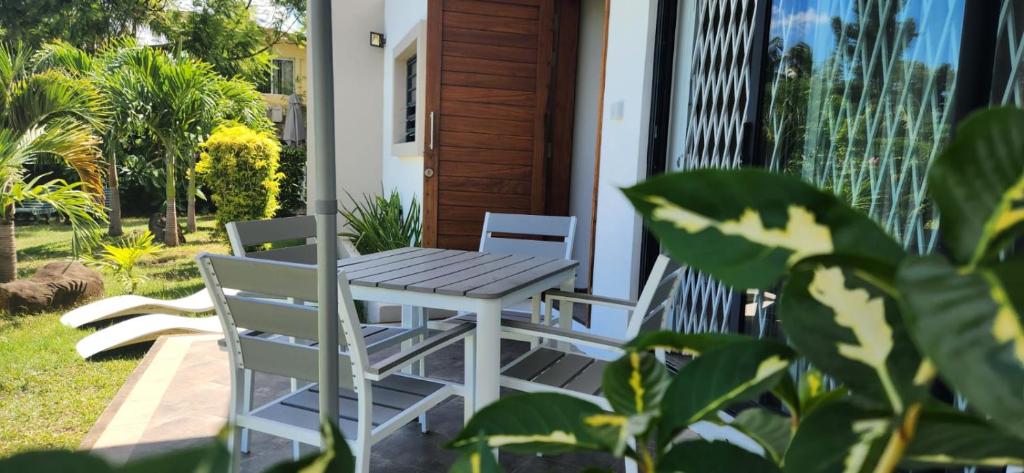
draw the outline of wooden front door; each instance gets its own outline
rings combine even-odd
[[[485,211],[536,214],[548,214],[550,157],[547,115],[551,93],[555,22],[555,0],[429,0],[427,47],[426,129],[428,134],[424,148],[424,219],[423,240],[424,246],[457,249],[477,249]]]

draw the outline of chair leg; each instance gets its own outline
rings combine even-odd
[[[247,413],[251,411],[252,407],[254,392],[254,374],[252,370],[244,370],[243,379],[243,392],[242,409]],[[246,454],[250,453],[249,442],[250,433],[249,429],[240,429],[241,433],[239,442],[240,452]]]
[[[227,440],[228,445],[228,449],[230,453],[230,466],[229,470],[233,473],[237,473],[240,471],[240,467],[242,451],[241,449],[243,437],[243,432],[247,433],[248,429],[244,429],[237,427],[232,427],[231,430],[232,431]]]
[[[541,302],[542,294],[539,294],[531,298],[531,320],[530,318],[532,324],[539,324],[541,317]],[[531,338],[530,345],[531,349],[535,348],[539,342],[539,338],[533,337],[535,338]]]

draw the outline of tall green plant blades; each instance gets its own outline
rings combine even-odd
[[[565,395],[549,393],[507,396],[478,412],[454,440],[450,442],[449,447],[462,449],[474,447],[481,438],[485,438],[489,447],[524,453],[560,453],[576,451],[610,451],[618,442],[620,416],[606,413],[601,407],[585,401]],[[616,422],[610,430],[607,421]]]
[[[753,408],[741,411],[729,425],[743,433],[755,441],[765,449],[765,453],[777,463],[781,463],[783,457],[789,445],[793,432],[793,426],[790,419],[763,408]]]
[[[914,378],[921,366],[922,360],[905,329],[898,305],[891,297],[859,277],[857,272],[837,266],[812,264],[799,266],[792,274],[783,291],[779,309],[790,343],[814,365],[846,384],[854,394],[872,399],[898,413],[903,412],[911,401],[925,396],[930,383],[915,384]]]
[[[407,213],[404,209],[398,191],[394,189],[388,197],[368,195],[364,195],[361,202],[349,195],[352,204],[349,208],[338,210],[345,219],[350,230],[341,235],[350,239],[361,253],[367,254],[412,246],[420,246],[421,229],[419,205],[415,198],[411,202]]]
[[[1024,303],[1024,259],[1018,259],[970,272],[963,272],[941,257],[930,256],[906,260],[898,273],[897,284],[906,302],[905,314],[910,332],[925,355],[932,359],[943,378],[965,396],[972,408],[989,416],[992,422],[1024,439],[1024,321],[1021,316]]]
[[[689,473],[693,472],[706,473],[779,473],[780,469],[769,460],[727,442],[687,441],[676,445],[659,461],[656,472],[661,473]]]
[[[823,406],[807,417],[801,424],[784,458],[784,472],[789,473],[825,472],[864,473],[874,471],[892,431],[893,423],[889,413],[868,410],[852,402],[838,401]]]
[[[989,424],[966,413],[927,411],[921,415],[914,439],[908,447],[905,455],[907,466],[927,465],[932,466],[940,465],[987,466],[999,467],[1007,465],[1024,465],[1024,440],[1007,434],[994,428]]]
[[[972,265],[997,252],[1002,242],[1024,227],[1024,117],[1024,110],[1008,108],[986,110],[969,118],[958,129],[956,137],[932,166],[929,176],[931,194],[943,215],[942,233],[947,247],[958,262]]]
[[[707,351],[681,369],[670,385],[663,399],[661,422],[659,426],[659,444],[666,445],[679,430],[713,415],[720,409],[732,403],[751,399],[773,387],[795,358],[795,353],[786,346],[771,341],[751,340],[745,342],[735,343]]]
[[[902,257],[903,251],[881,228],[866,216],[840,203],[834,195],[820,190],[794,177],[753,170],[726,171],[722,170],[700,170],[660,176],[623,191],[645,218],[651,229],[674,258],[709,274],[727,284],[738,287],[768,289],[796,262],[810,256],[835,254],[893,263]]]

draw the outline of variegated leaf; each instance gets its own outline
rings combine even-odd
[[[743,433],[762,446],[775,463],[781,463],[792,437],[794,427],[790,418],[782,416],[763,408],[752,408],[740,412],[729,425]]]
[[[1024,439],[1007,434],[985,421],[966,413],[950,411],[930,411],[922,412],[914,438],[904,455],[908,465],[951,466],[955,465],[1000,467],[1008,465],[1024,465]]]
[[[1024,132],[1024,109],[1001,108],[983,111],[968,118],[958,129],[953,140],[931,166],[928,178],[931,194],[942,214],[941,230],[947,247],[958,262],[972,265],[997,252],[1002,243],[1024,230]]]
[[[658,430],[660,444],[665,446],[681,429],[712,415],[729,404],[754,398],[774,386],[796,356],[792,350],[784,345],[764,340],[749,340],[709,350],[683,367],[672,382],[663,398],[661,423]]]
[[[841,203],[830,193],[819,190],[796,177],[754,170],[699,170],[656,177],[624,191],[662,244],[674,258],[735,287],[770,289],[793,264],[804,258],[820,255],[839,255],[879,261],[894,267],[904,254],[902,249],[871,219]]]
[[[608,400],[615,412],[629,416],[648,414],[658,415],[662,398],[670,381],[666,368],[655,356],[648,352],[629,352],[606,367],[603,374],[602,393]]]
[[[914,379],[922,364],[922,359],[907,333],[896,303],[891,297],[859,277],[855,271],[835,266],[801,265],[791,276],[784,288],[779,307],[780,317],[790,342],[816,367],[848,386],[853,394],[872,400],[897,412],[903,412],[911,401],[927,395],[930,379],[918,384]]]
[[[899,271],[897,282],[906,304],[907,325],[917,344],[933,362],[942,378],[965,396],[972,408],[985,414],[1005,429],[1024,439],[1024,298],[1024,259],[1020,258],[996,265],[967,272],[960,270],[940,256],[908,259]]]
[[[477,443],[476,447],[459,457],[449,470],[449,473],[503,473],[504,470],[500,467],[491,450],[487,445],[485,439],[481,437]]]
[[[660,459],[655,470],[659,473],[780,473],[779,468],[771,461],[732,444],[720,441],[712,442],[698,440],[684,442],[674,445],[670,451]]]
[[[873,471],[893,430],[893,420],[886,412],[870,410],[848,401],[838,401],[821,406],[802,421],[784,457],[784,472],[789,473],[826,472],[847,473],[865,473]]]
[[[490,448],[499,448],[522,453],[559,453],[577,451],[612,451],[620,441],[621,426],[596,425],[593,421],[598,416],[611,415],[595,404],[566,395],[551,393],[533,393],[507,396],[477,412],[459,435],[447,445],[451,448],[463,449],[475,447],[482,437]]]
[[[750,341],[751,337],[743,335],[719,333],[705,333],[689,334],[667,331],[659,331],[642,334],[626,344],[624,348],[631,351],[646,351],[658,349],[696,357],[705,351],[732,343]]]

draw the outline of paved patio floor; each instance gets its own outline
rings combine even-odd
[[[81,446],[118,463],[209,441],[225,424],[229,393],[228,355],[217,347],[218,336],[173,336],[158,340],[88,434]],[[416,423],[408,424],[390,437],[374,446],[371,463],[372,472],[446,472],[456,456],[441,447],[460,431],[462,424],[462,399],[455,396],[430,412],[430,432],[422,435]],[[590,466],[623,471],[622,463],[600,455],[569,455],[550,457],[518,456],[503,454],[500,460],[507,472],[580,471]],[[291,456],[291,442],[254,432],[251,443],[252,452],[243,459],[243,471],[261,471]],[[461,382],[463,370],[461,343],[429,356],[428,371],[431,376]],[[256,403],[275,398],[286,392],[289,386],[288,379],[266,375],[256,375]],[[527,349],[525,342],[503,342],[503,361],[509,361]]]

